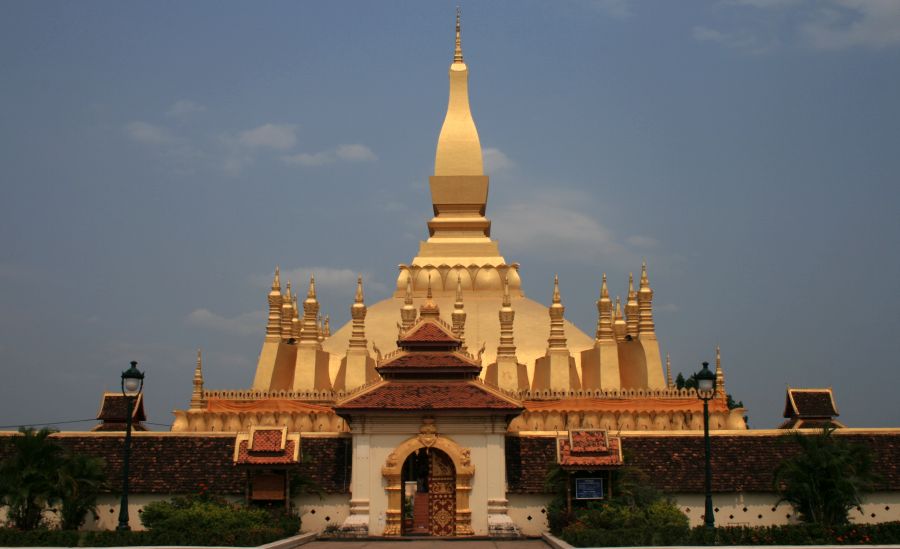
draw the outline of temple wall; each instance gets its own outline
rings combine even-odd
[[[301,518],[301,531],[306,532],[321,532],[331,525],[340,525],[349,516],[350,504],[350,494],[329,494],[321,497],[309,494],[292,498],[292,504]]]
[[[551,500],[551,495],[533,494],[508,494],[509,508],[509,515],[519,528],[522,534],[528,536],[537,536],[544,532],[549,530],[546,511],[546,505]]]
[[[716,526],[766,526],[792,524],[799,522],[796,512],[789,504],[785,503],[775,506],[779,496],[773,493],[713,493]],[[852,523],[876,523],[900,520],[900,492],[874,492],[865,496],[860,510],[851,510],[849,517]],[[679,508],[689,517],[691,526],[703,525],[705,498],[703,494],[671,494]]]

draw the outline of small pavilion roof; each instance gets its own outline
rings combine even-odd
[[[398,411],[420,412],[425,411],[494,411],[506,414],[518,414],[523,408],[519,401],[477,381],[468,380],[402,381],[391,380],[380,382],[336,404],[335,412],[342,415],[361,412]]]

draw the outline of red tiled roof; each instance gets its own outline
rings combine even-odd
[[[127,397],[119,393],[112,393],[108,392],[103,394],[101,402],[100,410],[97,415],[98,420],[113,422],[125,422],[127,418]],[[138,422],[147,420],[143,405],[143,394],[139,394],[133,402],[132,419]]]
[[[405,347],[408,344],[427,343],[432,344],[436,343],[443,344],[450,346],[458,346],[462,342],[450,332],[442,326],[435,322],[429,321],[421,321],[419,326],[415,327],[408,333],[403,335],[399,341],[401,347]]]
[[[797,416],[802,417],[810,417],[825,418],[834,417],[839,415],[834,404],[832,391],[829,389],[796,389],[788,388],[784,416],[786,418]]]
[[[414,353],[403,353],[382,363],[378,368],[380,369],[385,368],[442,368],[475,367],[480,370],[481,366],[473,360],[458,353],[446,352],[416,352]]]
[[[283,450],[267,451],[260,451],[256,449],[256,443],[257,435],[267,435],[277,432],[278,438],[278,444],[280,447],[280,439],[281,435],[280,431],[265,431],[254,434],[254,450],[248,450],[248,441],[241,441],[236,462],[237,464],[248,465],[258,465],[293,464],[297,462],[293,459],[295,444],[295,440],[287,440]],[[267,445],[271,445],[268,436],[265,436]]]
[[[474,382],[464,381],[433,382],[423,381],[407,382],[397,381],[386,381],[359,395],[338,404],[335,409],[338,413],[365,410],[406,410],[411,411],[434,410],[500,410],[517,413],[522,408],[513,399],[496,394]]]
[[[281,429],[260,429],[253,432],[252,445],[252,452],[279,452],[283,450],[282,443],[283,433]]]
[[[557,439],[558,463],[564,468],[595,468],[615,466],[621,466],[623,462],[621,450],[621,443],[619,437],[609,437],[608,449],[591,451],[581,450],[573,446],[569,439],[565,438]],[[600,448],[595,443],[592,448]]]
[[[608,452],[611,447],[607,438],[607,434],[605,430],[570,430],[569,436],[572,453],[587,453]]]

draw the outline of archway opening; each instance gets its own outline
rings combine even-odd
[[[402,513],[401,534],[406,535],[441,536],[453,536],[456,532],[456,471],[452,459],[444,451],[434,448],[420,448],[408,456],[402,467],[401,474]]]

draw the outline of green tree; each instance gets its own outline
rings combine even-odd
[[[774,485],[780,496],[779,503],[788,502],[796,509],[802,521],[829,526],[848,523],[848,511],[861,503],[862,493],[870,489],[876,479],[872,467],[872,458],[868,448],[850,443],[834,435],[834,427],[827,427],[815,435],[806,435],[796,432],[786,435],[786,442],[799,447],[799,453],[784,460],[775,470]]]
[[[8,507],[8,520],[14,527],[24,530],[32,530],[42,525],[44,508],[58,501],[57,474],[64,460],[63,449],[48,437],[55,431],[46,428],[36,431],[33,427],[20,428],[21,435],[11,439],[12,453],[0,463],[0,503]]]
[[[103,459],[80,454],[68,454],[59,470],[57,480],[57,489],[61,504],[60,509],[61,525],[63,529],[79,529],[85,521],[86,513],[95,511],[98,496],[106,481],[105,464]]]

